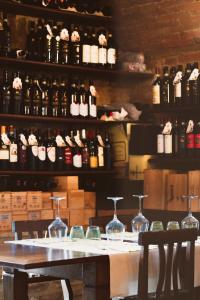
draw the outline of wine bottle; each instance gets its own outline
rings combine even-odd
[[[54,171],[56,168],[56,148],[55,137],[51,135],[51,132],[49,128],[48,131],[48,136],[46,149],[47,153],[47,165],[46,165],[48,170],[50,171]]]
[[[69,105],[68,92],[65,80],[63,79],[61,79],[60,87],[59,92],[60,103],[60,107],[59,112],[60,110],[60,115],[63,117],[68,117],[69,115]]]
[[[90,168],[93,169],[97,169],[98,167],[98,162],[97,149],[97,145],[96,145],[94,137],[92,137],[89,142],[89,148],[90,164]]]
[[[200,151],[200,122],[197,122],[196,126],[195,137],[195,151],[196,157],[199,157]]]
[[[70,135],[66,132],[65,136],[66,146],[64,151],[65,161],[64,159],[65,169],[67,170],[71,170],[73,167],[73,156],[75,145],[72,141]]]
[[[178,147],[179,141],[179,127],[177,119],[173,125],[172,136],[172,152],[174,156],[178,156],[179,151]]]
[[[85,28],[82,41],[82,64],[85,65],[89,65],[91,62],[91,44],[90,39],[88,33]]]
[[[164,154],[171,155],[173,150],[172,145],[172,123],[168,121],[165,125],[163,130],[164,138]]]
[[[52,86],[51,91],[51,100],[52,116],[54,117],[58,117],[60,115],[59,108],[59,86],[57,81],[56,78],[53,78]]]
[[[93,31],[91,35],[91,44],[90,48],[91,46],[90,53],[91,57],[90,58],[91,66],[95,67],[98,66],[99,60],[99,53],[98,42],[97,37],[95,32]]]
[[[75,80],[73,80],[71,84],[70,93],[70,116],[74,118],[75,118],[79,117],[80,111],[80,105],[79,101],[78,92],[77,84]]]
[[[4,34],[3,25],[3,20],[0,20],[0,55],[3,56],[4,48],[4,36],[3,38]]]
[[[10,141],[7,135],[6,128],[6,126],[1,126],[1,132],[0,149],[0,168],[4,170],[7,170],[9,166],[9,149]]]
[[[32,86],[32,82],[28,74],[27,76],[26,74],[23,86],[23,106],[22,113],[25,115],[30,115],[31,113],[31,94]]]
[[[3,41],[4,39],[3,48],[3,56],[10,56],[11,52],[11,32],[7,17],[7,15],[5,14],[3,14],[3,29],[4,37]]]
[[[33,171],[36,171],[38,167],[38,142],[36,132],[35,133],[32,129],[29,131],[28,140],[28,157],[29,169]]]
[[[153,86],[152,90],[153,96],[153,104],[160,104],[161,100],[161,81],[160,77],[159,70],[157,67],[155,70],[155,75],[152,86]]]
[[[98,131],[96,138],[97,138],[97,147],[98,163],[98,167],[99,169],[103,169],[105,166],[105,158],[107,157],[104,157],[110,153],[108,153],[109,151],[109,141],[108,137],[106,137],[107,147],[107,149],[105,149],[105,145],[101,135]],[[109,167],[108,162],[107,163],[107,167]],[[107,150],[107,153],[104,151]]]
[[[181,65],[179,65],[177,69],[177,71],[175,77],[173,81],[174,89],[174,103],[177,104],[181,104],[183,103],[182,90],[182,84],[183,70],[183,66]]]
[[[36,77],[33,79],[33,83],[31,88],[31,92],[32,108],[32,115],[37,116],[41,115],[41,102],[42,94],[41,87],[40,87],[38,79]]]
[[[85,89],[85,86],[83,82],[81,82],[79,90],[79,95],[80,111],[80,117],[83,118],[87,118],[88,116],[88,100],[87,93]]]
[[[65,162],[65,150],[66,144],[63,138],[62,133],[60,130],[57,130],[56,137],[56,168],[59,172],[60,171],[64,170]]]
[[[8,75],[8,71],[4,69],[3,74],[2,92],[1,99],[1,112],[7,114],[11,112],[11,96],[12,90],[11,85],[9,81]]]
[[[60,34],[61,28],[59,24],[58,27],[56,23],[54,23],[52,30],[53,34],[52,43],[51,60],[52,64],[53,63],[59,64],[60,62]]]
[[[76,169],[81,169],[82,167],[82,147],[83,147],[80,137],[80,131],[78,130],[77,129],[76,133],[71,132],[71,139],[75,145],[75,146],[73,150],[73,167]]]
[[[161,123],[158,129],[157,140],[157,154],[159,155],[163,155],[164,153],[164,136],[163,134],[164,124]]]
[[[44,57],[44,28],[43,21],[40,19],[39,18],[37,25],[37,30],[35,34],[36,42],[36,59],[39,61],[43,61]]]
[[[189,157],[193,157],[195,153],[195,133],[194,128],[195,130],[194,122],[193,120],[189,120],[186,131],[186,144],[187,154]]]
[[[49,83],[49,79],[48,81],[47,79],[43,77],[41,81],[41,84],[40,84],[42,92],[41,97],[41,115],[44,116],[49,116],[50,114],[50,93],[49,89],[50,89]]]
[[[104,154],[105,166],[106,170],[111,170],[112,168],[112,147],[109,136],[108,132],[106,132],[105,136],[105,140],[104,145],[105,143]]]
[[[169,69],[166,65],[163,69],[163,75],[164,75],[161,82],[161,103],[164,105],[168,105],[170,102],[170,97],[169,99],[170,95],[169,93],[170,87],[170,85],[169,80],[170,82],[169,75]]]
[[[117,47],[115,39],[113,38],[113,34],[110,32],[109,31],[108,38],[107,45],[108,43],[107,50],[107,65],[109,69],[113,69],[116,68],[117,60]]]
[[[18,160],[19,164],[18,165],[20,170],[27,170],[28,166],[28,142],[26,136],[26,132],[23,130],[21,130],[18,135]]]
[[[70,37],[71,45],[71,49],[70,54],[71,64],[78,65],[80,65],[82,61],[81,54],[82,53],[81,48],[81,37],[79,27],[76,25],[74,25],[74,27],[72,31],[71,32],[71,39]]]
[[[186,124],[183,120],[180,125],[179,131],[178,142],[178,152],[180,157],[186,157]]]
[[[60,63],[63,64],[69,64],[70,45],[70,36],[68,28],[68,26],[63,24],[63,27],[60,32]]]
[[[92,81],[90,81],[89,84],[88,97],[89,113],[89,117],[92,118],[97,118],[97,114],[96,97],[96,89]]]
[[[174,100],[174,84],[173,84],[175,76],[176,76],[176,67],[172,66],[170,69],[169,82],[169,104],[173,105],[175,103]]]
[[[18,166],[18,143],[16,133],[16,129],[11,125],[9,128],[9,137],[10,141],[9,150],[9,168],[13,170],[17,170]]]
[[[20,114],[22,110],[22,101],[23,97],[22,94],[22,88],[23,88],[22,84],[22,80],[21,80],[19,71],[15,73],[14,72],[12,87],[12,93],[13,103],[14,113],[16,114]]]
[[[30,60],[36,60],[37,58],[37,44],[36,40],[35,25],[34,21],[29,21],[29,26],[28,24],[29,30],[29,32],[27,36],[26,44],[27,54],[27,58]]]
[[[101,31],[99,34],[98,38],[99,48],[98,55],[99,53],[98,62],[98,66],[104,68],[106,67],[107,63],[107,40],[105,31]]]
[[[44,33],[45,38],[44,41],[44,58],[45,62],[51,62],[52,54],[52,41],[53,35],[51,27],[52,27],[52,23],[49,21],[45,24],[44,28],[45,26]]]
[[[187,64],[186,67],[185,73],[182,80],[182,87],[183,103],[186,105],[190,105],[191,101],[190,96],[190,88],[189,79],[192,71],[192,67],[191,64]]]
[[[83,146],[82,147],[82,163],[83,169],[88,170],[90,166],[90,160],[89,147],[85,129],[82,129],[81,134],[81,138]]]
[[[190,104],[195,105],[200,104],[199,99],[199,94],[200,96],[199,89],[199,75],[198,62],[195,62],[193,65],[193,69],[190,75],[189,80],[190,98]]]
[[[40,171],[44,171],[46,169],[47,157],[47,147],[46,142],[45,135],[42,131],[38,131],[38,168]]]

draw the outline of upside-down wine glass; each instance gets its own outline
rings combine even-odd
[[[133,197],[137,197],[139,200],[139,211],[137,215],[135,216],[131,222],[132,226],[132,231],[136,233],[147,231],[148,231],[149,226],[149,222],[142,213],[142,199],[148,196],[149,195],[132,195]]]
[[[199,221],[192,215],[191,206],[191,200],[196,199],[199,197],[196,195],[184,195],[181,197],[188,200],[188,214],[181,222],[181,226],[183,229],[186,228],[195,228],[199,229]]]
[[[114,204],[114,214],[113,218],[106,226],[106,233],[107,239],[112,240],[119,240],[123,241],[124,234],[125,230],[125,226],[117,217],[117,211],[116,207],[117,201],[118,201],[124,198],[122,197],[107,197],[107,199],[109,199],[113,200]]]
[[[48,227],[48,231],[50,239],[51,238],[60,238],[67,237],[67,233],[68,229],[67,225],[61,220],[60,215],[60,201],[64,199],[65,199],[65,197],[61,197],[55,196],[49,198],[55,201],[56,201],[57,206],[57,210],[55,219]]]

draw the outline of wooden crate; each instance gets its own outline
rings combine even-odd
[[[84,210],[82,209],[70,209],[69,214],[69,224],[70,226],[79,225],[84,225],[84,219],[85,215],[84,214]]]
[[[66,192],[54,192],[53,191],[52,196],[62,197],[66,198],[65,199],[58,201],[60,202],[59,205],[60,209],[67,209],[68,207],[68,196]],[[56,209],[57,207],[57,201],[53,200],[52,199],[53,203],[53,209]]]
[[[18,212],[20,213],[12,213],[12,221],[21,221],[28,220],[28,217],[27,212],[22,212],[24,213]]]
[[[69,209],[83,209],[84,207],[84,190],[71,190],[69,191],[68,192],[68,205]]]
[[[41,218],[41,211],[35,210],[37,211],[29,211],[27,212],[28,218],[28,220],[40,220]]]
[[[12,192],[11,196],[12,198],[12,211],[26,211],[27,209],[27,192]]]
[[[96,193],[94,192],[85,192],[84,195],[84,208],[87,209],[95,209],[96,207]]]
[[[40,191],[29,191],[31,192],[27,192],[27,210],[30,211],[41,210],[42,208],[42,192]]]
[[[11,192],[0,192],[0,211],[2,212],[6,212],[11,211],[12,208],[11,203]]]
[[[55,189],[56,191],[60,191],[77,190],[79,187],[79,180],[78,176],[56,176],[54,178],[57,184],[57,187]]]
[[[6,212],[4,213],[0,213],[0,231],[10,231],[12,227],[12,216],[11,212]]]
[[[41,219],[43,220],[50,219],[54,219],[54,210],[50,209],[49,210],[45,209],[47,210],[42,210],[41,213]]]
[[[199,197],[198,199],[194,199],[191,201],[191,205],[192,211],[200,211],[200,171],[199,170],[195,170],[193,171],[189,171],[188,174],[188,194],[191,195],[197,195]]]
[[[96,210],[94,209],[84,209],[84,218],[83,225],[89,225],[89,218],[94,217],[96,214]]]
[[[53,195],[49,192],[42,192],[42,209],[49,210],[51,210],[53,206],[53,200],[49,198]]]

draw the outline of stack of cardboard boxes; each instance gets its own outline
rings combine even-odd
[[[56,191],[52,192],[31,191],[23,192],[0,192],[0,232],[7,232],[12,230],[12,221],[23,220],[29,220],[52,219],[56,216],[57,206],[55,202],[49,197],[56,196],[60,196],[66,198],[60,201],[60,216],[64,219],[68,219],[69,226],[78,225],[83,225],[88,226],[89,218],[95,216],[96,212],[96,196],[95,192],[87,192],[79,189],[78,176],[68,176],[66,177],[56,177],[57,185]]]

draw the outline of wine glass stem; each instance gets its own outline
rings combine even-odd
[[[188,207],[189,215],[191,215],[191,197],[189,197],[188,200]]]
[[[57,213],[56,217],[60,217],[60,207],[59,204],[60,206],[60,201],[59,200],[55,200],[57,201]]]
[[[142,212],[142,197],[140,195],[139,200],[139,214],[143,213]]]
[[[117,214],[116,203],[118,201],[114,200],[113,199],[114,203],[114,218],[116,219],[117,218]]]

